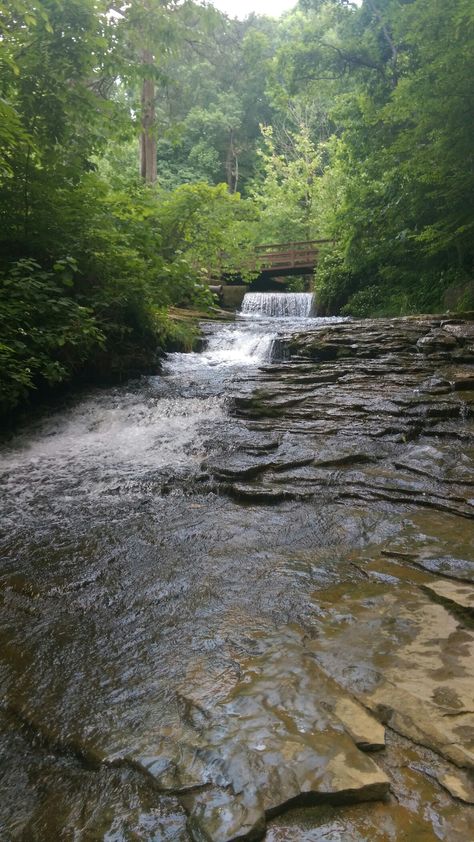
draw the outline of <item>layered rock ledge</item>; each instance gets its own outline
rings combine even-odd
[[[341,522],[357,509],[378,514],[390,533],[389,521],[402,527],[393,541],[376,542],[368,554],[354,551],[346,563],[353,566],[354,581],[341,566],[341,584],[313,592],[316,632],[307,649],[326,678],[317,682],[319,704],[324,697],[323,682],[333,679],[344,693],[331,706],[333,715],[349,709],[356,699],[379,722],[443,759],[449,766],[431,770],[432,777],[456,798],[472,804],[474,756],[474,634],[471,627],[473,607],[474,495],[473,400],[474,323],[458,319],[408,318],[342,323],[280,338],[276,349],[280,360],[264,368],[255,391],[234,398],[232,410],[237,422],[233,441],[204,465],[221,492],[249,506],[279,505],[292,500],[318,507],[338,506]],[[278,670],[281,682],[292,673],[289,665]],[[381,742],[373,725],[373,744]],[[205,815],[200,801],[199,816]]]
[[[260,502],[320,497],[333,501],[356,500],[414,505],[472,519],[474,512],[474,484],[472,470],[472,427],[469,416],[474,388],[471,369],[474,358],[474,321],[406,318],[402,319],[346,322],[279,339],[279,354],[286,359],[265,368],[254,392],[234,399],[233,412],[259,440],[259,452],[236,429],[236,438],[203,466],[217,481],[220,489],[243,501]]]
[[[211,416],[206,430],[187,443],[192,459],[174,468],[155,464],[147,448],[143,465],[139,446],[123,465],[114,450],[102,471],[96,470],[99,449],[80,469],[67,444],[61,472],[36,470],[31,460],[7,477],[23,506],[0,540],[5,559],[0,577],[1,622],[0,827],[8,842],[43,842],[64,837],[172,842],[227,842],[265,838],[265,842],[398,842],[402,840],[464,842],[471,838],[474,819],[474,636],[473,621],[474,559],[473,322],[432,317],[338,323],[278,338],[272,363],[259,370],[251,365],[237,375],[225,410]],[[106,419],[113,422],[120,405],[151,419],[152,448],[160,446],[156,431],[177,422],[166,399],[160,417],[158,385],[167,398],[188,389],[191,411],[201,399],[202,381],[173,384],[163,378],[148,397],[115,393],[106,401]],[[55,448],[54,436],[42,438],[36,457]],[[205,403],[211,409],[220,384]],[[141,444],[142,427],[132,427]]]

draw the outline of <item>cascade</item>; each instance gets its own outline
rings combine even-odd
[[[241,312],[243,315],[262,316],[277,318],[309,318],[312,314],[314,299],[313,293],[284,293],[271,292],[267,293],[246,293],[242,305]]]

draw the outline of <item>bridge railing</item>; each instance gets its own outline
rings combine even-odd
[[[276,270],[280,269],[303,268],[308,267],[308,269],[314,268],[319,251],[318,245],[332,241],[327,239],[319,239],[321,240],[302,241],[286,243],[273,243],[260,245],[256,247],[254,260],[256,269],[264,270],[269,269]]]
[[[269,243],[256,246],[252,256],[244,261],[241,268],[246,271],[258,274],[262,273],[275,274],[280,270],[286,274],[291,274],[291,270],[295,269],[295,274],[307,274],[302,270],[307,270],[308,274],[312,272],[317,264],[320,245],[335,242],[331,239],[316,239],[308,241],[295,241],[284,243]],[[212,284],[218,284],[225,275],[226,255],[222,252],[220,269],[212,276]]]

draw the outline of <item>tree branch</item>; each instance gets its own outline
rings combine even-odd
[[[366,0],[367,4],[371,10],[381,27],[382,32],[386,41],[389,46],[392,56],[392,86],[395,87],[398,83],[398,73],[397,69],[398,55],[398,50],[394,42],[389,29],[383,19],[381,14],[372,0]]]

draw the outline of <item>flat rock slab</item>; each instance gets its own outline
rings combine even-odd
[[[229,409],[239,425],[236,436],[227,440],[205,467],[219,485],[219,490],[244,503],[258,505],[277,504],[286,500],[307,500],[313,497],[343,501],[347,499],[433,510],[474,518],[474,452],[471,447],[472,423],[469,361],[474,358],[466,342],[472,325],[459,321],[453,327],[439,317],[421,318],[408,319],[349,321],[281,336],[286,363],[266,366],[254,391],[234,397]],[[279,442],[271,452],[248,452],[239,440],[239,429]]]
[[[327,803],[348,803],[381,799],[389,790],[389,779],[373,760],[357,748],[356,742],[366,749],[384,748],[384,730],[380,723],[324,673],[306,650],[302,631],[287,628],[269,640],[265,654],[241,664],[242,678],[227,700],[214,710],[210,724],[202,733],[196,757],[204,761],[212,772],[215,783],[200,790],[186,794],[181,799],[189,815],[189,829],[193,839],[226,842],[236,839],[258,839],[265,833],[266,819],[298,804]]]
[[[474,613],[474,586],[467,584],[451,582],[443,580],[438,580],[425,585],[425,589],[446,602],[451,603],[462,609],[464,609]]]
[[[458,369],[455,373],[452,378],[452,385],[456,391],[465,391],[474,390],[474,373],[472,369],[463,371]]]
[[[474,632],[459,625],[458,619],[443,605],[433,601],[420,590],[400,584],[395,590],[387,584],[361,583],[328,590],[322,595],[316,594],[319,608],[327,611],[323,634],[311,644],[322,666],[381,719],[400,733],[432,749],[461,767],[474,768]]]
[[[334,709],[334,713],[343,724],[347,732],[361,750],[368,751],[376,751],[385,748],[385,730],[382,724],[371,715],[359,704],[353,699],[344,695],[337,699]]]
[[[449,350],[453,348],[457,345],[457,340],[455,336],[443,329],[433,329],[425,336],[419,339],[416,346],[425,353],[434,350]]]
[[[453,579],[469,582],[474,584],[474,562],[467,559],[457,558],[453,556],[433,557],[426,558],[421,555],[415,555],[410,558],[416,565],[429,572],[444,576]]]
[[[359,764],[352,766],[350,757],[344,752],[337,752],[322,765],[316,760],[317,752],[303,748],[297,741],[291,740],[281,744],[281,751],[274,754],[271,765],[256,757],[237,758],[243,789],[235,795],[223,789],[212,789],[186,798],[183,802],[190,812],[188,826],[192,838],[199,842],[230,842],[237,839],[260,839],[265,834],[266,820],[291,807],[321,803],[340,804],[382,799],[386,794],[389,786],[388,778],[372,761],[363,768]],[[242,775],[243,771],[247,773],[246,779]],[[260,780],[262,786],[254,785]]]
[[[474,339],[474,324],[471,322],[465,322],[453,323],[442,323],[442,329],[459,339],[467,341]]]
[[[455,798],[469,804],[474,804],[474,780],[473,776],[461,771],[452,770],[441,775],[438,778],[439,783]]]

